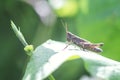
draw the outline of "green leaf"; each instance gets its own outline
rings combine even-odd
[[[93,55],[92,54],[82,57],[84,59],[86,68],[88,71],[89,72],[90,72],[92,76],[97,77],[103,80],[120,80],[120,76],[119,78],[120,74],[120,63],[116,61],[114,61],[110,59],[103,57],[99,55]]]
[[[84,51],[79,49],[79,48],[72,45],[71,44],[68,48],[64,49],[66,45],[65,43],[61,42],[54,41],[52,40],[48,40],[48,41],[36,48],[36,50],[34,51],[28,64],[27,67],[25,74],[23,78],[23,80],[42,80],[47,77],[58,68],[67,60],[71,57],[74,56],[79,56],[84,60],[86,67],[86,68],[92,75],[93,76],[98,77],[102,79],[109,80],[120,80],[120,63],[116,61],[111,60],[100,55],[90,51]]]

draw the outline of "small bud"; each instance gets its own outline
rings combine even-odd
[[[27,53],[30,57],[31,56],[34,49],[33,45],[27,45],[24,49]]]

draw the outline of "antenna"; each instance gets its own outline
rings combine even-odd
[[[66,31],[67,34],[68,32],[68,28],[66,27],[68,27],[67,23],[63,22],[63,20],[61,20],[61,22]]]

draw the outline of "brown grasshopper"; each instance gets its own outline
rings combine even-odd
[[[95,52],[99,53],[97,52],[103,52],[101,51],[103,50],[98,47],[103,46],[103,43],[91,43],[91,42],[79,37],[68,31],[67,27],[67,23],[65,26],[66,30],[66,35],[67,41],[71,43],[71,42],[76,45],[80,47],[84,50],[89,50]],[[68,47],[70,44],[68,44],[64,49]],[[63,22],[62,21],[62,23],[63,23]],[[63,25],[64,27],[64,24]]]

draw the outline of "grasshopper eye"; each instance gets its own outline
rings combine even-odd
[[[65,33],[67,34],[67,40],[68,42],[72,41],[72,36],[69,32]]]

